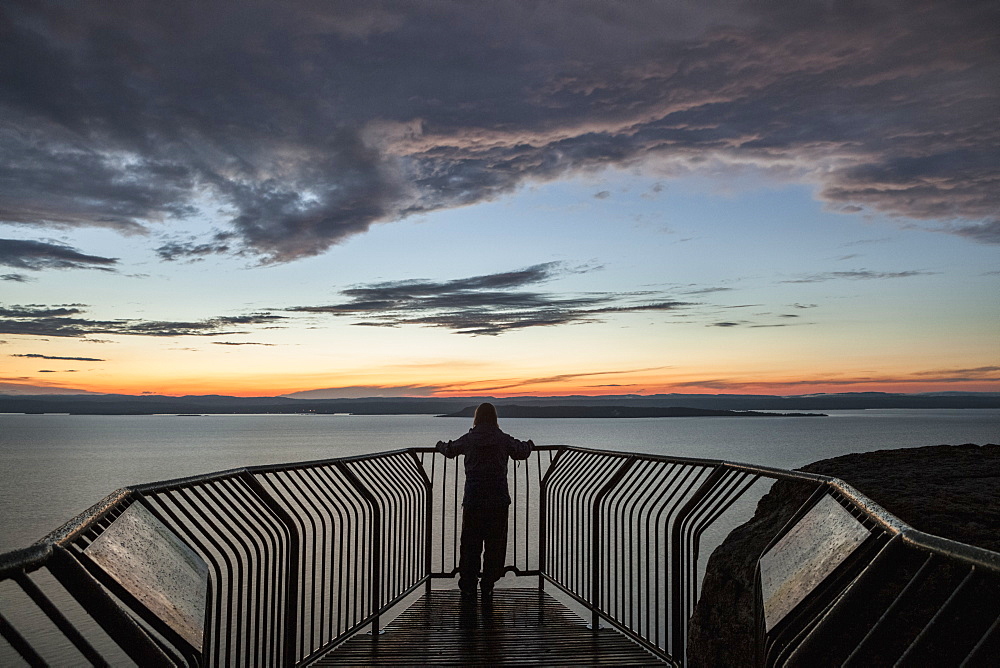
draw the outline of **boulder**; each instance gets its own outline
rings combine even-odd
[[[840,478],[910,526],[928,533],[1000,552],[1000,503],[1000,445],[989,444],[981,446],[968,444],[955,446],[946,445],[851,454],[812,463],[799,470]],[[694,668],[753,665],[754,639],[754,574],[757,560],[765,547],[811,493],[812,485],[778,480],[758,504],[753,518],[735,529],[710,556],[700,598],[691,620],[688,651],[689,665]]]

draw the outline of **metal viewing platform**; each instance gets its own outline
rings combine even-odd
[[[922,533],[904,524],[839,479],[730,462],[546,446],[509,471],[511,504],[507,567],[518,589],[498,589],[493,604],[460,605],[456,591],[432,588],[456,576],[463,467],[427,447],[297,464],[252,467],[121,489],[29,548],[0,556],[0,663],[36,665],[261,666],[419,664],[687,664],[688,633],[704,570],[704,557],[732,525],[731,512],[747,512],[776,479],[807,485],[806,499],[758,556],[753,587],[756,661],[760,665],[881,665],[929,659],[935,665],[988,665],[1000,652],[1000,554]]]

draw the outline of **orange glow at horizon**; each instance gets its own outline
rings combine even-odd
[[[1000,392],[1000,378],[962,379],[923,378],[916,375],[902,374],[896,377],[832,377],[828,375],[795,378],[779,377],[734,378],[725,380],[620,379],[624,382],[596,384],[589,378],[555,379],[507,379],[500,381],[460,381],[416,385],[384,379],[380,382],[359,383],[357,378],[344,378],[344,383],[316,383],[293,378],[249,377],[121,380],[109,379],[105,382],[44,382],[51,387],[69,387],[96,393],[135,395],[152,394],[168,396],[199,395],[219,395],[245,397],[280,396],[329,388],[342,391],[351,396],[451,397],[474,396],[512,397],[521,396],[584,396],[678,394],[743,394],[792,395],[822,393],[863,392],[911,393],[953,391],[978,392]]]

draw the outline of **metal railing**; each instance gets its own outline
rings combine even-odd
[[[27,664],[69,663],[163,665],[305,665],[365,628],[377,642],[381,616],[432,579],[456,575],[464,473],[461,460],[448,460],[428,447],[386,453],[297,464],[252,467],[119,490],[28,549],[0,555],[0,636]],[[588,610],[594,630],[610,624],[668,663],[685,664],[689,622],[699,596],[707,534],[734,524],[730,516],[738,507],[744,516],[775,479],[810,484],[813,493],[764,551],[769,554],[808,524],[822,498],[830,499],[858,524],[858,546],[803,594],[779,620],[756,584],[757,661],[763,665],[805,665],[834,643],[845,649],[837,663],[862,666],[873,657],[949,656],[971,661],[996,654],[1000,631],[1000,554],[916,532],[838,479],[729,462],[602,451],[563,446],[541,446],[528,460],[509,466],[510,507],[507,570],[519,576],[537,576],[540,589],[550,585]],[[160,572],[176,573],[178,582],[156,580]],[[947,651],[937,639],[943,634],[950,636]]]

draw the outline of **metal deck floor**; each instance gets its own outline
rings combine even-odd
[[[360,634],[348,640],[312,665],[317,666],[438,665],[631,665],[664,665],[657,658],[614,630],[605,628],[594,634],[579,617],[549,595],[533,589],[496,589],[492,605],[462,603],[458,590],[437,590],[423,596],[391,622],[376,642],[368,634]]]

